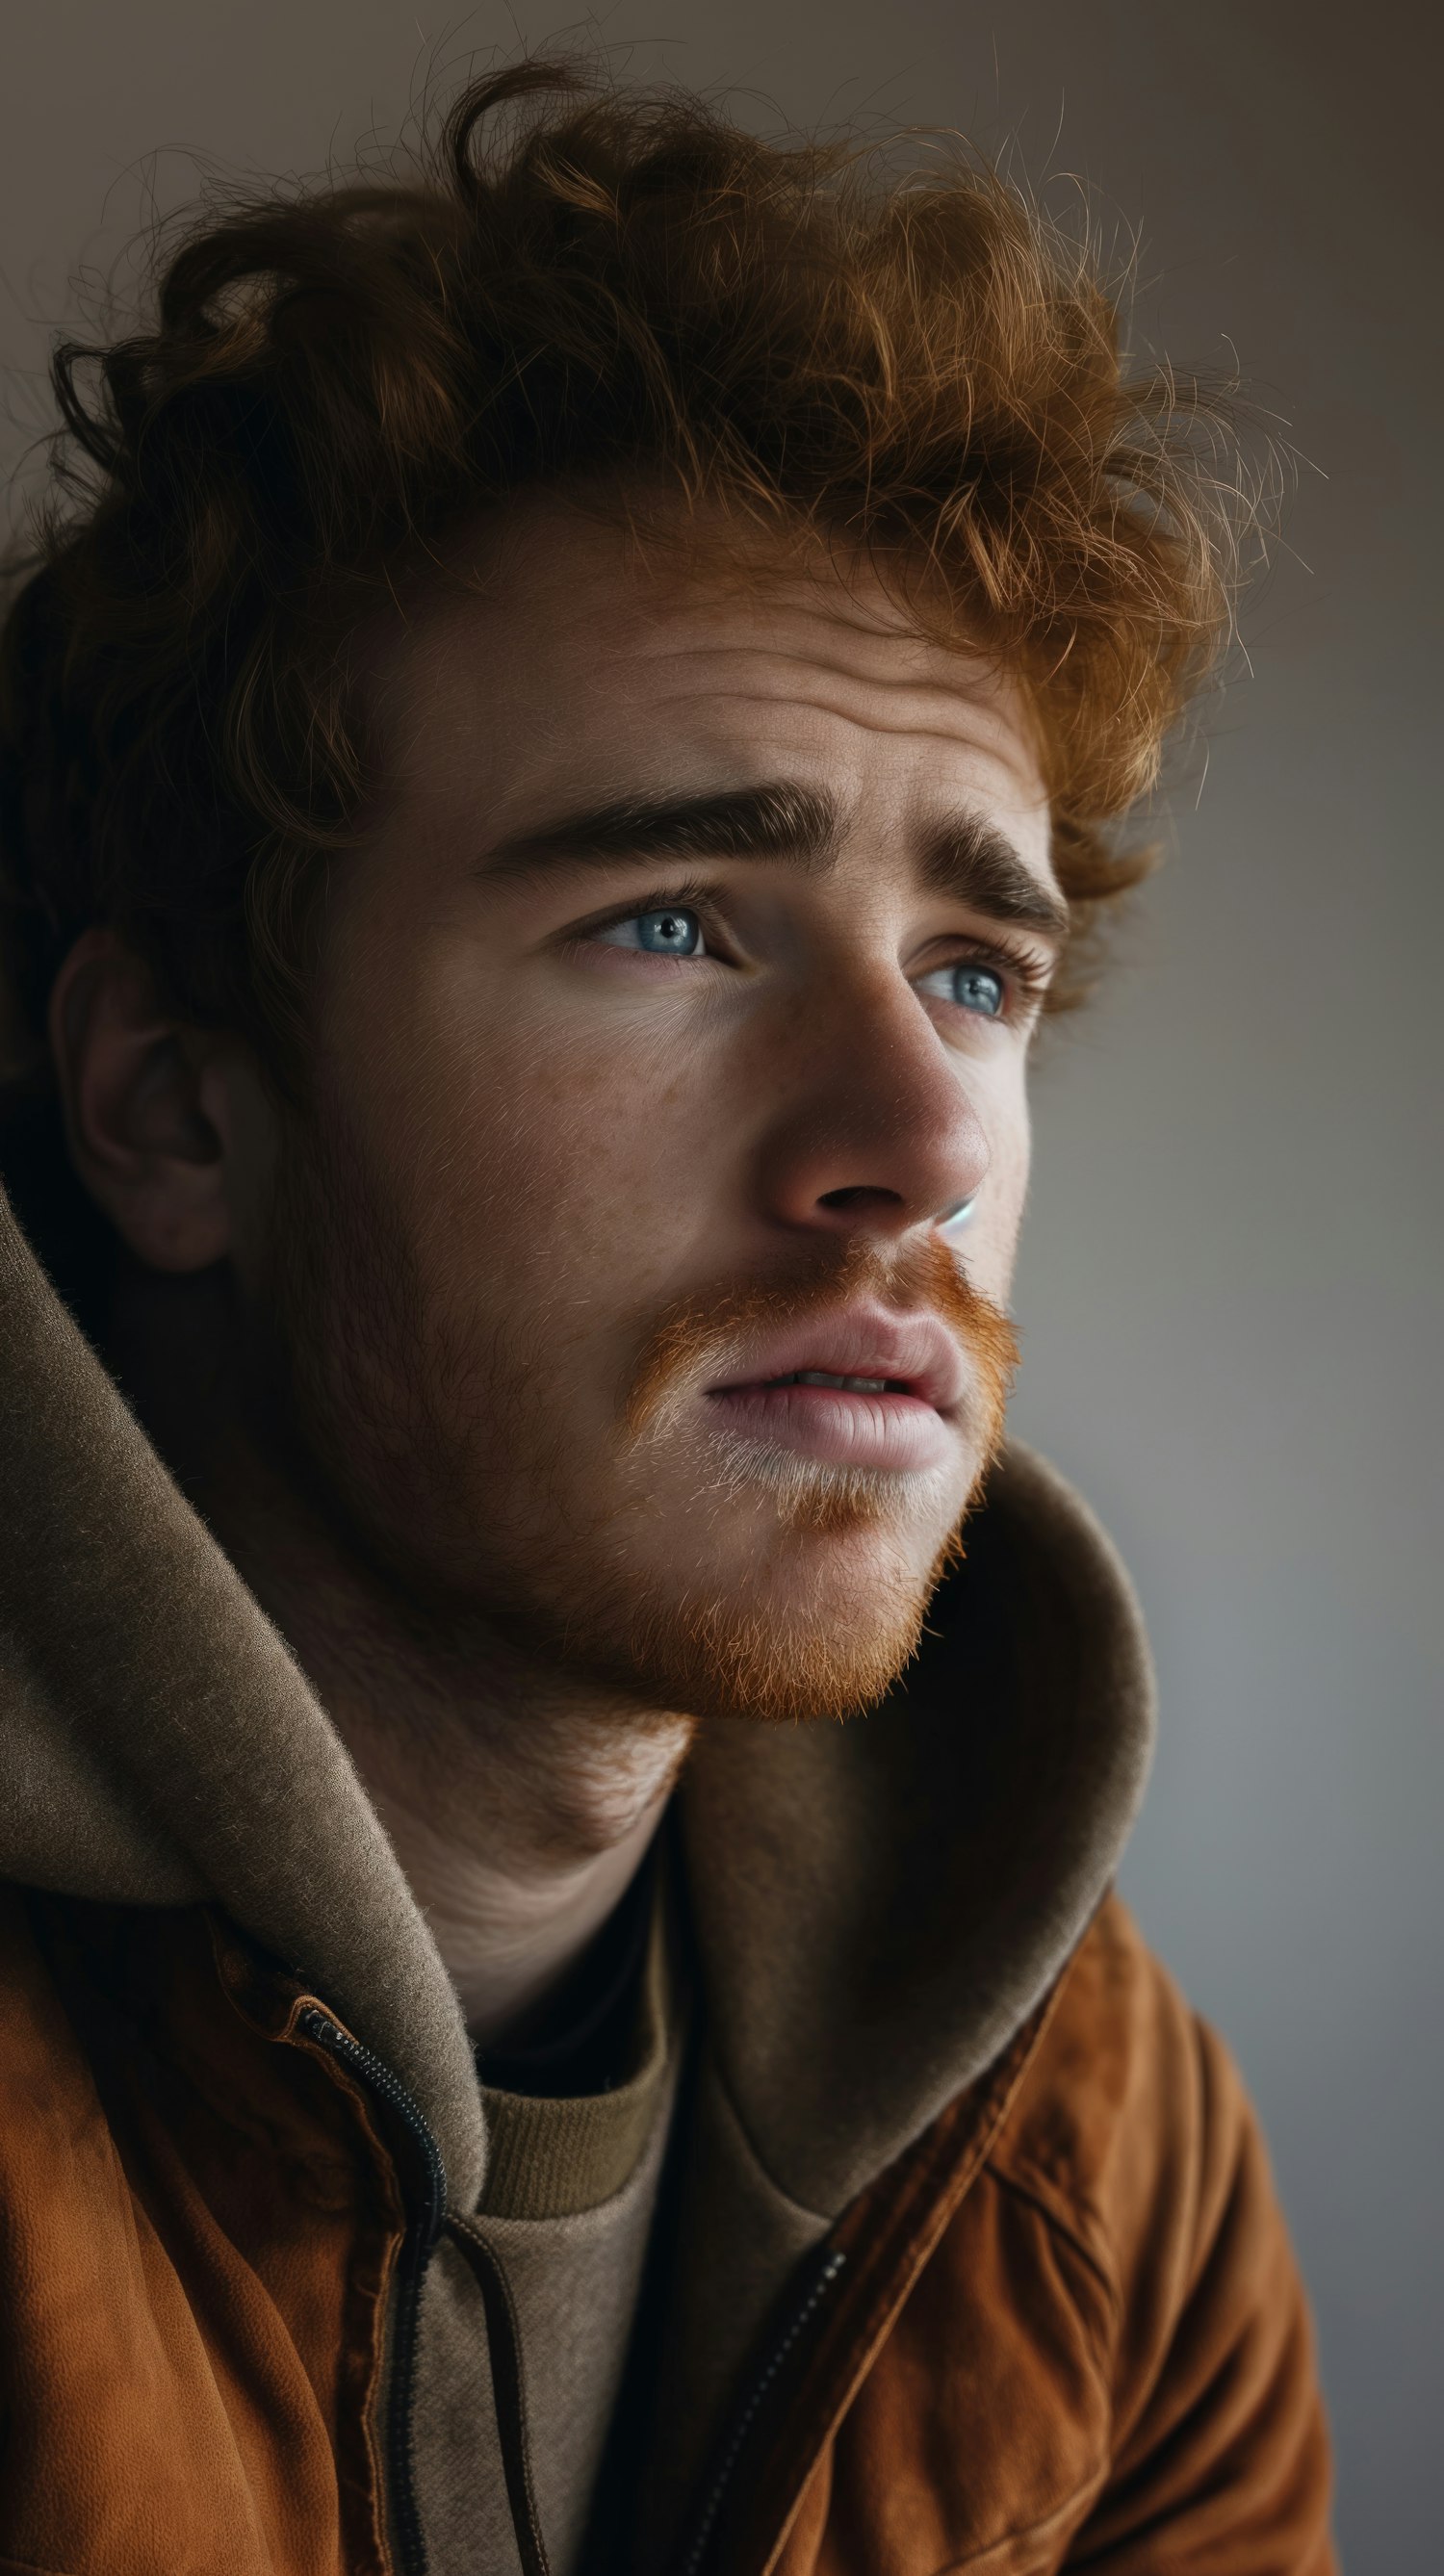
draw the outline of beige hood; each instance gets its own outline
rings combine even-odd
[[[995,1473],[962,1570],[939,1595],[908,1683],[866,1719],[794,1729],[711,1726],[700,1735],[680,1797],[713,2056],[751,2153],[796,2209],[831,2216],[997,2054],[1063,1965],[1111,1878],[1144,1787],[1153,1729],[1151,1674],[1135,1601],[1111,1547],[1084,1507],[1042,1462],[1015,1450]],[[39,1268],[0,1193],[0,1876],[75,1895],[152,1905],[209,1899],[298,1970],[414,2093],[440,2143],[455,2204],[473,2207],[485,2169],[485,2124],[461,2013],[435,1945],[343,1746],[288,1649],[182,1495]]]

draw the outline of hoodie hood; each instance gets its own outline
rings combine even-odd
[[[1109,1884],[1142,1794],[1154,1731],[1151,1672],[1135,1601],[1115,1554],[1087,1510],[1042,1462],[1014,1449],[992,1475],[963,1566],[935,1596],[923,1649],[896,1690],[866,1718],[794,1729],[720,1724],[701,1729],[679,1792],[688,1881],[712,2051],[751,2150],[777,2190],[800,2210],[832,2216],[998,2054],[1058,1974]],[[455,2206],[474,2208],[487,2166],[484,2113],[461,2011],[435,1943],[340,1738],[287,1646],[167,1472],[109,1375],[57,1297],[0,1195],[0,1878],[82,1897],[152,1906],[209,1901],[296,1970],[413,2092],[440,2145]]]

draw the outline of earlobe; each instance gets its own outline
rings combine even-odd
[[[71,1154],[79,1177],[138,1258],[153,1268],[174,1272],[199,1270],[226,1256],[232,1246],[223,1138],[204,1101],[204,1042],[166,1011],[150,969],[109,929],[87,931],[67,956],[52,993],[48,1026]]]

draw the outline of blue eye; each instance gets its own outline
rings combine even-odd
[[[952,998],[959,1006],[988,1017],[1001,1017],[1005,1007],[1006,995],[1003,979],[998,973],[982,965],[964,962],[951,970]]]
[[[1005,974],[973,958],[936,970],[921,978],[917,990],[930,993],[973,1015],[993,1020],[1005,1019],[1008,1013],[1008,982]]]
[[[683,906],[666,906],[631,916],[611,924],[597,935],[605,942],[654,954],[684,957],[699,956],[705,952],[700,922],[695,912]]]
[[[701,947],[700,925],[695,914],[685,910],[668,908],[637,916],[641,947],[651,952],[678,955],[692,955]]]

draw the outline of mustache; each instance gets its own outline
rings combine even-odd
[[[656,1317],[646,1332],[625,1391],[624,1419],[630,1435],[641,1438],[699,1376],[709,1375],[725,1361],[739,1339],[772,1328],[829,1317],[856,1298],[868,1296],[897,1313],[930,1310],[952,1330],[972,1365],[988,1448],[995,1442],[1020,1354],[1010,1317],[975,1285],[952,1250],[936,1235],[891,1254],[864,1236],[853,1237],[840,1253],[825,1241],[803,1271],[778,1280],[727,1278],[677,1300]]]

